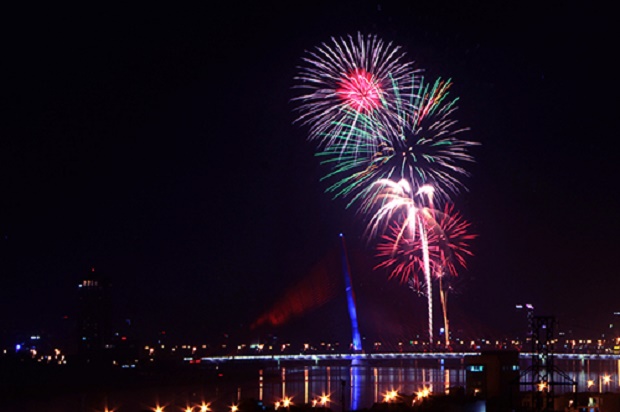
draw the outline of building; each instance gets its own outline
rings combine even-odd
[[[486,411],[511,411],[519,396],[519,378],[520,374],[519,361],[519,352],[511,350],[498,350],[496,351],[484,351],[479,355],[465,356],[466,370],[466,386],[468,394],[486,401]]]
[[[78,312],[77,316],[78,352],[79,359],[83,362],[88,363],[93,363],[102,360],[105,347],[110,338],[111,332],[110,328],[111,316],[110,283],[93,268],[78,284]]]

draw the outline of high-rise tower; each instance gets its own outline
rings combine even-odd
[[[88,363],[98,360],[102,357],[104,348],[110,337],[110,313],[111,309],[110,292],[110,284],[108,280],[97,273],[93,267],[91,270],[81,281],[78,285],[79,292],[78,296],[79,302],[77,320],[78,318],[78,353],[81,359]]]

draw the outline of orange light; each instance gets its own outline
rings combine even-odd
[[[425,387],[416,393],[418,401],[419,400],[421,400],[430,396],[431,392],[430,388],[426,387]]]
[[[384,396],[384,402],[388,403],[391,402],[395,401],[398,396],[398,394],[396,390],[394,390],[387,392]]]
[[[322,406],[326,406],[329,403],[330,399],[328,395],[322,395],[320,398],[320,403]]]

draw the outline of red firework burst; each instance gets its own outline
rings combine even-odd
[[[465,220],[460,213],[454,210],[454,205],[446,204],[443,211],[433,210],[430,214],[435,218],[424,220],[427,239],[431,272],[436,276],[440,276],[444,273],[454,276],[458,275],[457,266],[466,268],[466,258],[473,255],[470,249],[470,242],[478,236],[470,233],[471,223]],[[415,237],[407,236],[407,231],[402,222],[393,222],[378,243],[376,256],[382,260],[374,269],[383,268],[389,270],[389,279],[398,278],[401,283],[411,282],[416,290],[420,288],[419,274],[423,274],[423,246],[420,236]]]
[[[471,223],[465,220],[459,212],[454,210],[454,204],[446,204],[442,213],[436,213],[436,220],[437,224],[433,231],[433,241],[437,246],[439,262],[451,275],[458,276],[457,265],[466,269],[466,258],[473,255],[470,249],[470,242],[478,236],[470,232],[471,227]]]
[[[372,74],[363,69],[357,69],[347,74],[346,74],[339,84],[340,88],[336,90],[337,95],[351,108],[359,112],[370,112],[380,106],[382,93],[379,82],[374,78]]]
[[[389,279],[397,278],[403,284],[411,281],[417,290],[420,285],[418,274],[423,272],[423,247],[421,239],[418,237],[413,238],[409,236],[407,227],[401,222],[392,222],[378,244],[376,256],[382,260],[379,264],[375,266],[375,269],[386,268],[389,272]]]

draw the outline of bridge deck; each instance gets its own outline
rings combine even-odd
[[[202,357],[200,362],[221,363],[231,361],[304,361],[308,362],[350,360],[404,360],[427,359],[462,359],[466,356],[473,356],[480,355],[481,352],[426,352],[404,353],[396,352],[398,353],[374,353],[370,354],[362,353],[326,354],[290,354],[268,355],[238,355],[224,356]],[[561,353],[554,353],[553,355],[556,359],[565,360],[620,360],[620,354],[595,354]],[[519,358],[526,359],[532,357],[532,353],[521,352]],[[192,358],[185,358],[186,362],[192,360]]]

